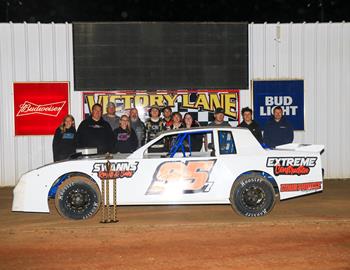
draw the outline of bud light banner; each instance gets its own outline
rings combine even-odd
[[[253,81],[253,100],[254,118],[263,129],[267,120],[272,117],[273,109],[277,106],[281,106],[283,110],[283,115],[292,123],[294,130],[304,130],[304,80],[277,80],[275,81]]]
[[[68,106],[69,84],[68,82],[53,82],[35,83],[25,82],[17,83],[14,83],[14,108],[15,130],[15,135],[53,135],[56,129],[61,123],[65,115],[68,114]]]

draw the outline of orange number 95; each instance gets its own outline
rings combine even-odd
[[[184,163],[180,161],[174,161],[161,163],[157,168],[153,178],[153,181],[148,189],[146,194],[150,195],[153,194],[161,194],[169,189],[180,189],[184,193],[190,193],[204,191],[210,191],[206,189],[211,171],[214,165],[216,160],[208,160],[204,161],[188,161]]]

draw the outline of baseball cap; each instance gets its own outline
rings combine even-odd
[[[157,109],[160,113],[160,108],[154,105],[152,107],[151,105],[150,111],[153,109]]]
[[[224,109],[219,107],[220,108],[216,108],[214,113],[216,114],[220,113],[224,113]]]

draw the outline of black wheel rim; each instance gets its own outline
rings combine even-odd
[[[64,206],[66,210],[70,212],[80,214],[78,213],[83,213],[91,207],[93,201],[92,199],[92,195],[87,189],[79,187],[73,187],[75,188],[71,189],[66,193],[64,202]]]
[[[249,208],[252,209],[260,209],[264,204],[266,198],[266,194],[264,190],[260,187],[256,186],[252,186],[244,189],[242,192],[241,200],[244,206]]]

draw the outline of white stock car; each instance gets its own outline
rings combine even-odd
[[[166,131],[131,154],[117,154],[112,157],[102,156],[81,156],[77,158],[49,164],[23,174],[15,188],[12,211],[49,213],[48,199],[55,198],[55,204],[58,211],[64,217],[75,219],[86,219],[96,214],[101,204],[101,179],[117,177],[117,205],[221,204],[230,204],[237,213],[246,216],[263,216],[271,211],[277,199],[281,200],[322,191],[323,187],[323,173],[320,156],[325,146],[319,145],[289,144],[280,146],[273,150],[263,148],[247,128],[212,127]],[[106,165],[109,160],[110,164],[109,172]],[[112,190],[110,190],[110,199],[112,204]]]

